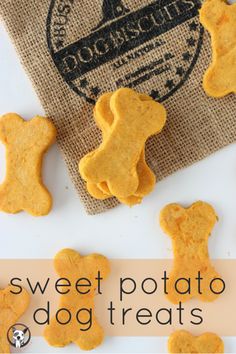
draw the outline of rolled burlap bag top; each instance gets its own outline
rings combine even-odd
[[[199,23],[198,12],[202,2],[195,0],[40,0],[0,0],[0,14],[20,56],[22,63],[32,82],[47,115],[52,118],[58,130],[58,142],[69,170],[73,182],[88,213],[93,214],[102,212],[118,204],[115,198],[99,202],[88,195],[85,185],[78,172],[78,162],[87,153],[97,147],[101,140],[101,133],[95,125],[93,117],[93,108],[97,98],[104,92],[113,91],[120,87],[129,87],[148,94],[166,106],[168,113],[168,121],[162,133],[148,140],[146,151],[147,161],[159,180],[170,174],[203,158],[226,145],[235,141],[236,135],[236,100],[234,94],[222,99],[214,99],[207,97],[202,87],[202,77],[211,59],[211,53],[209,36]]]

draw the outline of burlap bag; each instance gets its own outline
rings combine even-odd
[[[117,200],[97,201],[87,194],[84,183],[80,178],[78,171],[78,160],[98,145],[102,137],[93,120],[93,106],[96,99],[101,93],[125,86],[150,94],[165,105],[168,111],[168,122],[163,132],[149,140],[146,151],[148,162],[156,174],[158,180],[205,157],[236,139],[236,98],[232,95],[220,100],[207,97],[202,88],[202,77],[210,61],[211,54],[209,36],[199,24],[198,12],[201,2],[196,0],[41,0],[0,0],[0,14],[20,56],[22,62],[30,78],[48,116],[52,118],[58,130],[58,142],[62,151],[74,184],[89,214],[99,213],[117,205]]]

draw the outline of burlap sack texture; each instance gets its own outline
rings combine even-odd
[[[88,195],[78,172],[78,160],[98,145],[102,137],[93,120],[93,104],[101,93],[125,86],[150,94],[165,105],[168,111],[168,121],[163,133],[148,140],[146,152],[148,162],[156,174],[158,180],[205,157],[226,145],[235,141],[236,135],[236,98],[232,95],[220,100],[207,97],[202,88],[202,77],[210,61],[211,54],[209,38],[199,23],[198,12],[201,2],[197,0],[157,0],[92,0],[0,0],[0,14],[19,54],[26,71],[30,77],[47,115],[52,118],[58,130],[58,142],[62,151],[74,184],[88,213],[95,214],[116,206],[117,200],[97,201]]]

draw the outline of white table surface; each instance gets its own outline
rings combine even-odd
[[[219,222],[216,226],[209,242],[210,254],[212,258],[236,258],[236,144],[229,146],[204,160],[167,178],[163,181],[157,184],[154,192],[144,200],[143,205],[131,208],[120,206],[102,215],[90,216],[86,214],[70,180],[64,163],[56,145],[46,155],[43,174],[45,183],[53,195],[54,205],[52,212],[46,217],[34,218],[24,213],[14,215],[0,214],[0,235],[1,239],[0,258],[52,258],[56,252],[65,247],[75,248],[84,254],[95,252],[101,253],[110,258],[172,258],[170,239],[161,230],[157,221],[158,213],[162,207],[171,202],[176,202],[188,205],[197,200],[203,200],[213,204],[219,216]],[[0,113],[15,112],[28,119],[37,114],[43,115],[43,110],[33,90],[30,82],[24,73],[14,49],[3,27],[0,24]],[[97,353],[149,353],[166,352],[166,338],[129,338],[107,338],[103,346],[93,352]],[[72,345],[63,349],[57,349],[48,347],[42,338],[34,338],[30,350],[35,353],[42,352],[59,353],[80,352],[79,348]],[[236,338],[226,337],[225,342],[227,352],[236,352]],[[0,146],[0,180],[2,181],[5,173],[4,166],[5,162],[3,146]],[[26,347],[23,352],[30,352]]]

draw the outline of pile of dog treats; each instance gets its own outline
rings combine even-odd
[[[79,170],[82,177],[87,182],[87,190],[94,198],[102,200],[115,196],[122,203],[130,206],[141,203],[142,199],[153,190],[156,180],[155,176],[145,160],[145,144],[147,139],[151,136],[160,132],[164,126],[166,121],[166,109],[147,95],[140,94],[128,88],[122,88],[113,93],[107,93],[101,96],[97,102],[94,111],[94,118],[97,125],[102,132],[102,143],[96,150],[89,153],[79,162]]]

